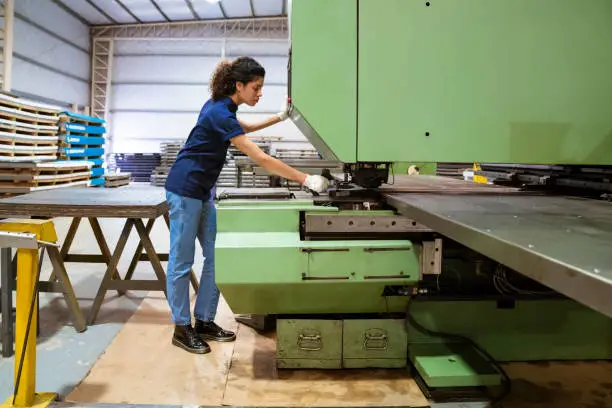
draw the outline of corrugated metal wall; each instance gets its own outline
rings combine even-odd
[[[115,42],[115,52],[109,123],[113,140],[112,151],[121,153],[142,152],[158,152],[160,142],[186,138],[195,123],[200,108],[209,97],[209,80],[222,55],[223,41],[163,40],[128,40]],[[248,55],[258,60],[266,68],[266,79],[263,97],[256,107],[240,106],[238,116],[246,121],[260,120],[279,111],[287,92],[287,73],[288,47],[286,42],[262,41],[243,41],[239,42],[227,40],[225,44],[225,58],[232,59],[240,55]],[[303,148],[310,146],[304,137],[289,120],[261,131],[256,134],[282,137],[286,141],[278,146]]]
[[[74,104],[88,105],[90,90],[90,38],[88,26],[49,0],[15,0],[15,11],[13,71],[13,92],[66,105]]]

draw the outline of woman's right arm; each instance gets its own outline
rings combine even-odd
[[[304,184],[307,175],[289,166],[277,159],[268,155],[263,151],[245,135],[240,135],[231,139],[232,144],[242,152],[253,160],[257,164],[270,172],[287,179]]]
[[[231,143],[243,153],[249,157],[257,164],[270,172],[282,177],[305,185],[312,190],[318,192],[324,192],[328,186],[328,180],[321,176],[308,175],[300,171],[265,153],[244,134],[235,137],[231,139]]]

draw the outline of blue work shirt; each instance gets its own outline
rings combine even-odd
[[[245,133],[236,116],[237,106],[230,98],[226,97],[217,101],[208,100],[202,107],[196,124],[190,133],[185,145],[180,150],[176,160],[169,172],[165,185],[166,190],[181,196],[203,200],[211,199],[211,191],[215,185],[226,160],[226,155],[232,138]]]

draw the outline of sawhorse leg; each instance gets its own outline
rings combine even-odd
[[[69,254],[70,249],[82,218],[74,217],[72,221],[60,252],[60,258],[63,263],[68,262],[100,262],[108,265],[110,260],[110,251],[107,243],[104,237],[101,227],[97,218],[88,218],[88,219],[102,255],[75,255]],[[117,279],[121,278],[116,270],[112,278]],[[50,281],[56,280],[55,272],[53,272],[51,276]],[[120,296],[125,293],[121,291],[118,291]]]
[[[128,269],[125,279],[131,279],[135,270],[138,261],[145,261],[150,260],[146,254],[142,254],[143,246],[141,241],[138,246]],[[193,269],[190,269],[190,281],[194,289],[197,293],[199,285],[198,281]],[[146,233],[148,237],[155,222],[155,219],[149,219],[146,225]],[[168,255],[164,254],[158,254],[159,259],[162,261],[168,261]],[[169,220],[166,214],[164,217],[169,230]]]
[[[97,293],[90,311],[88,322],[91,325],[95,321],[107,291],[110,287],[113,280],[113,276],[116,270],[119,260],[124,249],[134,224],[134,219],[127,219],[125,223],[118,241],[109,262],[108,266]]]
[[[107,269],[91,309],[89,319],[89,324],[93,324],[98,314],[107,291],[112,289],[119,290],[138,290],[161,291],[166,295],[166,286],[165,273],[161,263],[160,258],[156,252],[149,236],[154,220],[149,220],[146,227],[141,219],[127,219],[117,244],[111,258]],[[133,270],[126,275],[126,279],[113,279],[112,277],[121,256],[124,250],[131,231],[134,226],[135,226],[140,239],[139,248],[134,256],[137,260],[132,262],[134,264],[139,260],[143,260],[144,255],[151,264],[154,270],[157,279],[153,280],[132,280]],[[143,248],[147,254],[140,254]]]
[[[40,282],[39,284],[41,292],[48,292],[63,293],[66,302],[69,310],[70,310],[75,329],[78,333],[86,330],[86,324],[85,319],[77,301],[75,293],[64,265],[61,259],[61,254],[57,247],[50,246],[47,249],[53,268],[56,278],[59,282]]]

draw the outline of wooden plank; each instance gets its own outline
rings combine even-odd
[[[74,187],[87,187],[89,183],[88,178],[87,180],[75,181],[63,183],[59,183],[47,185],[43,185],[31,186],[15,184],[14,186],[10,186],[0,185],[0,193],[28,193],[42,191],[46,190],[69,189],[74,192]],[[14,213],[15,216],[19,214]],[[50,217],[53,215],[46,215]],[[7,215],[11,213],[5,214]]]

